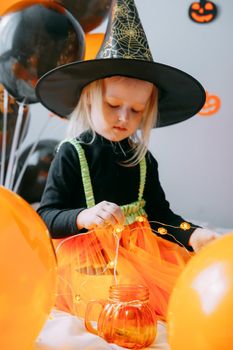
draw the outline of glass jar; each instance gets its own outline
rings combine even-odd
[[[149,291],[147,287],[140,285],[111,285],[109,292],[109,298],[106,300],[93,301],[88,303],[85,318],[85,325],[88,331],[100,336],[110,343],[114,343],[120,346],[132,349],[140,349],[149,346],[155,339],[157,329],[156,316],[149,302]],[[100,304],[102,308],[101,309],[97,324],[97,330],[93,327],[89,319],[92,309],[95,304]]]

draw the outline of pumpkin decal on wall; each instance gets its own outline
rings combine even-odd
[[[209,94],[206,90],[206,101],[203,107],[198,114],[201,116],[210,116],[218,112],[221,106],[221,102],[220,98],[216,95]]]
[[[190,5],[189,10],[189,16],[194,22],[203,24],[208,23],[209,23],[215,19],[217,15],[217,7],[213,2],[205,0],[200,0],[200,2],[195,2]]]

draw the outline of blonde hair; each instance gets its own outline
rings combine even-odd
[[[84,87],[81,94],[78,104],[70,116],[70,120],[68,125],[67,132],[67,137],[77,137],[85,131],[90,130],[92,131],[92,142],[95,136],[95,132],[91,118],[90,106],[94,104],[101,110],[102,108],[103,79],[101,79],[93,82]],[[144,111],[140,128],[137,132],[129,137],[131,145],[134,151],[134,155],[122,164],[125,166],[134,166],[140,162],[140,161],[145,155],[148,149],[148,147],[151,129],[155,126],[157,120],[158,102],[158,89],[153,85],[153,89]],[[127,79],[127,78],[119,75],[119,79]]]

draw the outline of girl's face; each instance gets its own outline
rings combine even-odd
[[[153,84],[148,82],[132,78],[120,77],[112,77],[103,79],[103,81],[102,111],[94,104],[91,105],[91,117],[94,128],[95,131],[107,139],[113,141],[120,141],[134,134],[139,127],[143,117],[143,113],[151,96],[153,88]]]

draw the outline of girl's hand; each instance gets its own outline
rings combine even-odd
[[[113,226],[117,224],[123,225],[125,220],[124,214],[119,206],[113,203],[105,201],[103,201],[92,207],[84,210],[80,212],[80,213],[77,217],[76,221],[78,229],[87,228],[85,229],[90,229],[95,227],[96,226],[106,226],[110,225]]]
[[[221,237],[221,235],[215,232],[208,229],[207,229],[198,228],[194,230],[190,238],[189,243],[192,247],[195,252],[198,252],[201,248],[217,238]]]

